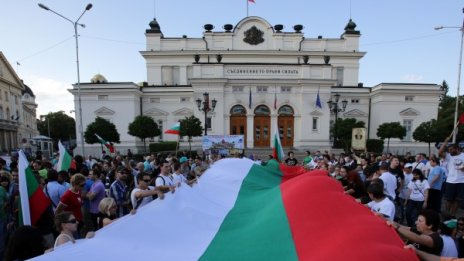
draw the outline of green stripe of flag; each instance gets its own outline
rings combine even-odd
[[[233,209],[229,212],[216,235],[200,259],[205,260],[294,260],[298,259],[286,213],[284,208],[280,186],[282,175],[280,171],[262,167],[257,165],[253,165],[243,182]],[[266,202],[272,202],[275,204],[266,204]]]

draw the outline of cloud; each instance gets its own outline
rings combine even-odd
[[[38,104],[37,113],[37,117],[52,112],[64,111],[67,114],[72,117],[74,117],[74,113],[70,113],[71,110],[74,110],[74,104],[73,95],[67,91],[72,88],[72,85],[65,83],[52,79],[35,76],[31,76],[31,77],[26,83],[32,90],[36,97],[36,103]]]
[[[419,82],[423,80],[423,76],[421,75],[411,74],[407,74],[402,76],[402,80],[408,82]]]

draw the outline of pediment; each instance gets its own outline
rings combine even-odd
[[[167,112],[156,108],[152,108],[144,112],[145,115],[156,116],[167,116],[170,114]]]
[[[315,116],[321,116],[324,114],[322,112],[318,110],[315,110],[311,112],[310,115]]]
[[[183,108],[178,110],[177,110],[172,113],[176,116],[192,116],[194,114],[193,110],[187,108]]]
[[[93,112],[97,115],[114,115],[115,113],[116,112],[106,107],[102,107],[97,110]]]
[[[19,87],[22,91],[24,88],[21,80],[18,76],[11,65],[6,58],[2,52],[0,50],[0,79],[6,80],[7,81],[15,85],[15,87]]]
[[[354,109],[352,110],[351,110],[343,114],[344,117],[367,117],[368,114],[358,109]]]
[[[402,116],[417,116],[421,113],[420,112],[412,108],[408,108],[404,110],[399,113]]]

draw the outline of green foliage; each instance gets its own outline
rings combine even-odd
[[[352,118],[348,118],[344,119],[338,118],[334,125],[332,129],[332,135],[333,135],[335,139],[334,146],[338,148],[342,148],[346,151],[349,151],[351,146],[352,129],[355,128],[364,128],[366,124],[362,121],[357,121],[356,119]]]
[[[396,138],[403,139],[406,134],[406,128],[399,123],[401,122],[387,122],[380,125],[377,130],[377,136],[382,139],[382,140],[387,139],[387,153],[389,150],[389,142],[391,138]]]
[[[128,134],[139,138],[144,142],[144,148],[146,148],[146,138],[150,138],[153,137],[158,136],[162,133],[161,132],[152,117],[140,115],[135,118],[133,122],[128,125]]]
[[[40,120],[37,121],[37,127],[40,134],[45,136],[49,136],[49,129],[50,131],[50,136],[55,144],[60,140],[64,141],[76,138],[75,120],[73,118],[65,114],[64,111],[59,111],[57,112],[51,112],[46,115]]]
[[[101,118],[102,117],[97,117],[94,122],[90,123],[87,127],[84,136],[85,142],[89,144],[100,143],[95,134],[97,134],[106,141],[114,143],[120,143],[120,136],[114,124],[105,119]]]
[[[195,137],[202,136],[204,129],[203,129],[201,121],[193,115],[189,117],[185,117],[185,119],[180,120],[180,136],[186,136],[188,137],[190,152],[191,150],[191,141],[192,137]]]
[[[175,151],[177,147],[177,142],[173,141],[165,141],[167,142],[151,143],[149,146],[150,153],[168,151]]]
[[[383,152],[384,146],[384,141],[380,139],[368,139],[366,143],[367,151],[377,153],[379,153]]]
[[[430,154],[430,145],[433,141],[433,143],[438,142],[445,138],[446,133],[442,132],[437,120],[433,119],[430,121],[421,123],[415,130],[413,133],[413,139],[419,141],[428,143],[429,151],[429,156]]]

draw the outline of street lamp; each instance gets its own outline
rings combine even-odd
[[[80,89],[80,71],[79,62],[78,41],[78,34],[77,27],[78,25],[85,29],[85,25],[83,24],[78,23],[86,11],[89,11],[92,7],[93,5],[91,3],[87,4],[84,11],[81,14],[76,21],[72,21],[72,20],[58,13],[44,5],[40,3],[39,2],[38,6],[43,9],[51,12],[59,16],[73,24],[74,30],[76,56],[77,74],[77,80],[78,100],[79,122],[79,128],[81,144],[81,153],[83,157],[85,156],[84,145],[83,129],[82,114],[81,96]]]
[[[200,111],[204,112],[204,135],[207,136],[207,116],[208,112],[213,111],[214,111],[215,108],[218,100],[214,99],[211,102],[211,106],[210,108],[209,101],[209,93],[205,92],[204,94],[203,92],[203,99],[202,101],[199,97],[196,101],[197,106]],[[200,106],[204,105],[203,106],[203,107]]]
[[[456,101],[454,117],[454,124],[456,124],[458,120],[459,106],[460,85],[461,72],[462,56],[463,52],[464,34],[464,18],[463,20],[463,25],[461,26],[438,26],[433,29],[437,30],[440,30],[446,28],[459,28],[461,32],[461,38],[460,53],[458,67],[457,90],[456,97]],[[457,127],[453,134],[452,142],[456,145],[456,139],[458,131]],[[462,10],[463,14],[464,12],[464,7]]]
[[[334,95],[335,99],[333,102],[331,98],[331,100],[327,101],[330,112],[334,114],[335,116],[335,123],[333,124],[336,124],[338,117],[338,113],[340,112],[344,112],[347,106],[348,101],[345,99],[343,99],[341,103],[342,103],[340,108],[339,104],[340,94],[337,93]],[[337,142],[336,131],[335,129],[334,132],[334,147],[336,143]]]

